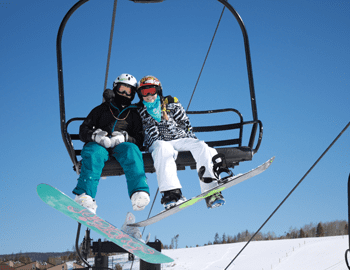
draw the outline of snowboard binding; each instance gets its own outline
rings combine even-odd
[[[216,178],[217,179],[215,179],[208,177],[203,177],[203,176],[205,172],[205,167],[203,166],[199,169],[198,174],[200,180],[205,183],[210,183],[213,181],[218,181],[218,179],[220,183],[220,175],[221,173],[225,173],[229,174],[223,179],[233,176],[233,172],[228,168],[226,160],[225,155],[221,153],[218,154],[212,157],[213,165],[213,171]]]

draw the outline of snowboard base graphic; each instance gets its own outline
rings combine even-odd
[[[98,233],[110,241],[114,242],[114,243],[143,260],[149,263],[157,264],[173,262],[174,260],[133,237],[120,230],[108,222],[102,219],[77,203],[72,199],[57,189],[47,184],[39,184],[37,187],[37,192],[40,198],[47,204],[92,230]]]

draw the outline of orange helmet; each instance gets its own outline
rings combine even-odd
[[[160,86],[158,87],[162,88],[161,82],[155,77],[151,75],[146,75],[148,76],[144,76],[139,82],[138,88],[140,88],[144,86],[154,85],[155,86]]]
[[[142,97],[140,93],[141,88],[146,87],[144,88],[149,88],[146,86],[155,86],[155,87],[157,90],[157,94],[162,97],[163,97],[162,89],[162,85],[160,81],[155,77],[151,75],[146,75],[148,76],[145,76],[139,81],[138,86],[138,90],[137,92],[140,99],[141,101],[142,99]]]

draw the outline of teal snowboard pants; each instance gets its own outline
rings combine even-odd
[[[85,193],[95,199],[99,182],[105,162],[108,160],[109,156],[107,149],[94,142],[88,142],[83,148],[81,153],[82,161],[81,171],[77,185],[73,191],[74,194],[79,195]],[[146,191],[149,195],[149,189],[145,173],[141,150],[134,144],[127,141],[116,146],[113,150],[113,155],[120,164],[124,171],[127,182],[129,197],[137,191]]]

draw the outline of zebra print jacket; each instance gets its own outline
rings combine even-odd
[[[174,140],[182,138],[197,138],[192,131],[192,127],[189,119],[183,107],[180,103],[171,103],[166,105],[166,112],[168,116],[169,120],[162,118],[160,122],[158,122],[147,112],[147,108],[144,106],[138,109],[142,120],[144,135],[144,144],[147,149],[157,140],[161,140],[168,141]]]

